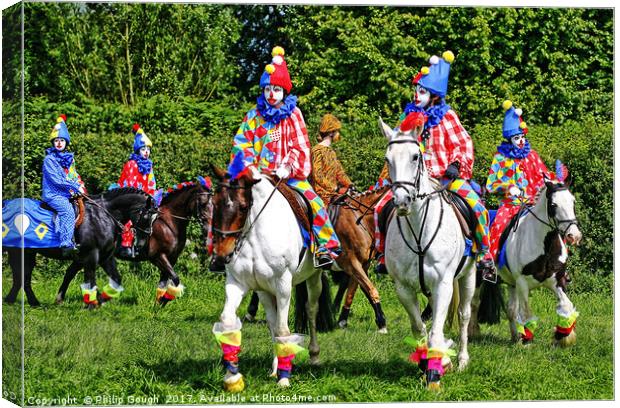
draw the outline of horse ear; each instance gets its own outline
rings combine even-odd
[[[226,171],[212,164],[211,163],[211,168],[214,173],[219,180],[223,180],[226,176]]]
[[[393,139],[394,134],[393,130],[386,124],[384,122],[380,116],[379,121],[379,125],[381,128],[384,135],[388,141],[391,141],[392,137]]]

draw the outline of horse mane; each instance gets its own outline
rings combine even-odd
[[[378,194],[382,194],[388,189],[392,186],[388,184],[377,188],[368,189],[362,192],[357,192],[350,197],[355,198],[364,198],[371,195]]]
[[[176,184],[168,189],[163,193],[162,198],[161,204],[167,203],[169,201],[178,194],[188,189],[197,185],[198,183],[191,181],[185,181]]]
[[[129,194],[140,194],[145,196],[149,195],[141,189],[133,187],[123,187],[121,188],[117,188],[103,192],[100,196],[107,200],[110,200],[122,195]]]

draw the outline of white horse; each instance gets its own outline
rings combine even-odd
[[[450,207],[439,185],[428,176],[418,141],[418,137],[424,128],[421,118],[417,121],[417,128],[405,133],[399,129],[393,130],[380,119],[380,124],[388,143],[386,155],[398,215],[390,221],[386,239],[386,249],[385,256],[387,269],[394,281],[398,297],[409,315],[412,332],[421,336],[416,352],[411,356],[425,372],[428,388],[435,389],[440,388],[440,379],[445,367],[450,365],[449,352],[452,341],[444,337],[444,325],[453,293],[453,281],[457,278],[460,298],[459,310],[460,326],[460,348],[458,356],[458,369],[463,370],[469,362],[467,329],[471,312],[471,301],[475,288],[474,258],[464,258],[466,246],[456,215]],[[431,296],[433,315],[432,327],[426,343],[427,330],[420,313],[417,295],[419,291]]]
[[[512,340],[527,343],[532,341],[537,321],[529,306],[529,294],[531,290],[543,286],[551,290],[555,295],[558,301],[556,312],[558,316],[554,342],[564,347],[576,343],[574,324],[578,314],[574,306],[565,293],[566,275],[566,265],[568,254],[566,243],[578,245],[582,237],[577,221],[574,208],[575,198],[568,189],[568,185],[560,181],[546,180],[545,185],[540,191],[535,206],[523,208],[525,215],[519,219],[517,224],[508,226],[508,235],[505,242],[505,260],[499,259],[499,275],[504,283],[508,284],[510,298],[508,308]],[[475,318],[471,322],[474,333],[478,330]],[[474,302],[474,309],[478,308],[477,293]]]
[[[276,355],[271,376],[277,375],[279,386],[288,386],[292,359],[301,348],[302,336],[291,334],[288,321],[292,290],[295,285],[306,282],[308,301],[305,306],[310,319],[310,343],[309,348],[311,363],[318,363],[319,346],[317,342],[316,323],[319,296],[322,288],[321,270],[315,268],[312,251],[304,250],[304,244],[296,218],[289,204],[282,194],[274,188],[266,176],[254,171],[245,171],[237,179],[232,179],[221,170],[216,170],[220,180],[213,198],[214,207],[213,226],[214,248],[214,263],[226,264],[225,303],[220,322],[215,324],[214,331],[223,348],[226,371],[223,384],[228,391],[239,391],[244,388],[243,377],[238,370],[236,353],[239,349],[241,323],[237,316],[237,310],[245,294],[252,290],[256,291],[265,310],[266,318],[275,346]]]

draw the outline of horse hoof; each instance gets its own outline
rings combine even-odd
[[[290,387],[290,382],[288,378],[282,378],[277,382],[278,386],[285,388],[286,387]]]
[[[55,303],[58,305],[62,305],[64,303],[64,299],[59,295],[57,295],[55,299]]]
[[[574,329],[570,334],[563,338],[555,341],[555,345],[564,348],[574,346],[576,343],[576,334]]]
[[[442,390],[440,381],[435,381],[437,382],[431,382],[427,384],[427,388],[429,391],[438,392]]]
[[[254,323],[256,320],[254,316],[249,313],[246,313],[244,317],[243,316],[243,321],[249,323]]]
[[[342,320],[338,322],[338,324],[339,328],[343,329],[347,328],[348,324],[348,322],[346,320]]]
[[[388,332],[387,327],[383,327],[378,329],[378,333],[383,334],[387,334]]]
[[[318,354],[317,356],[310,356],[310,360],[309,361],[310,365],[316,366],[320,365],[320,362]]]
[[[243,376],[239,373],[238,373],[224,380],[224,389],[228,392],[235,393],[243,391],[245,387]]]

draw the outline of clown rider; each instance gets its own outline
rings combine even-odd
[[[150,157],[152,145],[151,141],[144,132],[140,125],[136,123],[132,129],[134,136],[133,152],[124,166],[118,181],[119,187],[132,187],[140,189],[154,197],[156,190],[156,182],[153,170],[153,163]],[[134,234],[132,230],[132,222],[130,219],[126,224],[122,234],[121,245],[118,255],[122,258],[133,258],[138,255],[134,246]]]
[[[495,268],[489,249],[489,221],[488,212],[482,203],[479,196],[470,185],[473,170],[474,156],[473,142],[469,134],[463,127],[457,115],[445,101],[451,64],[455,60],[452,51],[445,51],[441,57],[435,56],[430,57],[430,66],[422,68],[412,81],[416,87],[414,101],[406,105],[405,109],[400,118],[401,122],[410,112],[423,112],[426,118],[424,129],[419,140],[424,156],[425,165],[430,176],[441,181],[451,191],[464,198],[473,210],[477,220],[474,243],[474,250],[477,254],[477,268],[485,279],[494,280]],[[385,237],[380,234],[376,225],[376,234],[379,238],[376,243],[379,265],[383,263],[383,257]],[[391,191],[376,205],[375,214],[379,213],[383,207],[392,197]]]
[[[322,200],[313,189],[307,179],[311,171],[311,152],[309,139],[302,113],[297,106],[297,97],[290,94],[292,86],[282,47],[276,46],[272,52],[272,62],[266,66],[260,80],[260,87],[264,90],[257,100],[257,105],[247,113],[234,139],[232,153],[233,158],[241,152],[246,167],[252,166],[261,171],[274,172],[277,177],[285,181],[289,186],[303,194],[309,200],[313,215],[312,229],[318,245],[315,254],[318,266],[328,270],[334,259],[341,253],[340,243],[335,233]]]
[[[536,151],[531,148],[529,141],[526,137],[528,130],[526,123],[522,119],[522,109],[515,109],[511,101],[507,100],[502,106],[505,111],[502,133],[504,140],[498,147],[492,162],[486,184],[487,192],[502,195],[503,198],[492,225],[490,235],[490,253],[496,260],[501,234],[510,220],[519,210],[521,203],[533,204],[538,191],[545,185],[545,177],[550,180],[552,176]]]
[[[70,136],[66,124],[66,116],[62,113],[58,118],[50,136],[51,147],[46,149],[46,155],[43,162],[42,173],[42,200],[57,212],[57,218],[56,227],[59,234],[61,251],[64,258],[73,255],[78,251],[73,239],[75,224],[75,214],[69,199],[78,194],[86,194],[84,184],[76,170],[75,165],[74,154],[67,151],[70,141]]]

